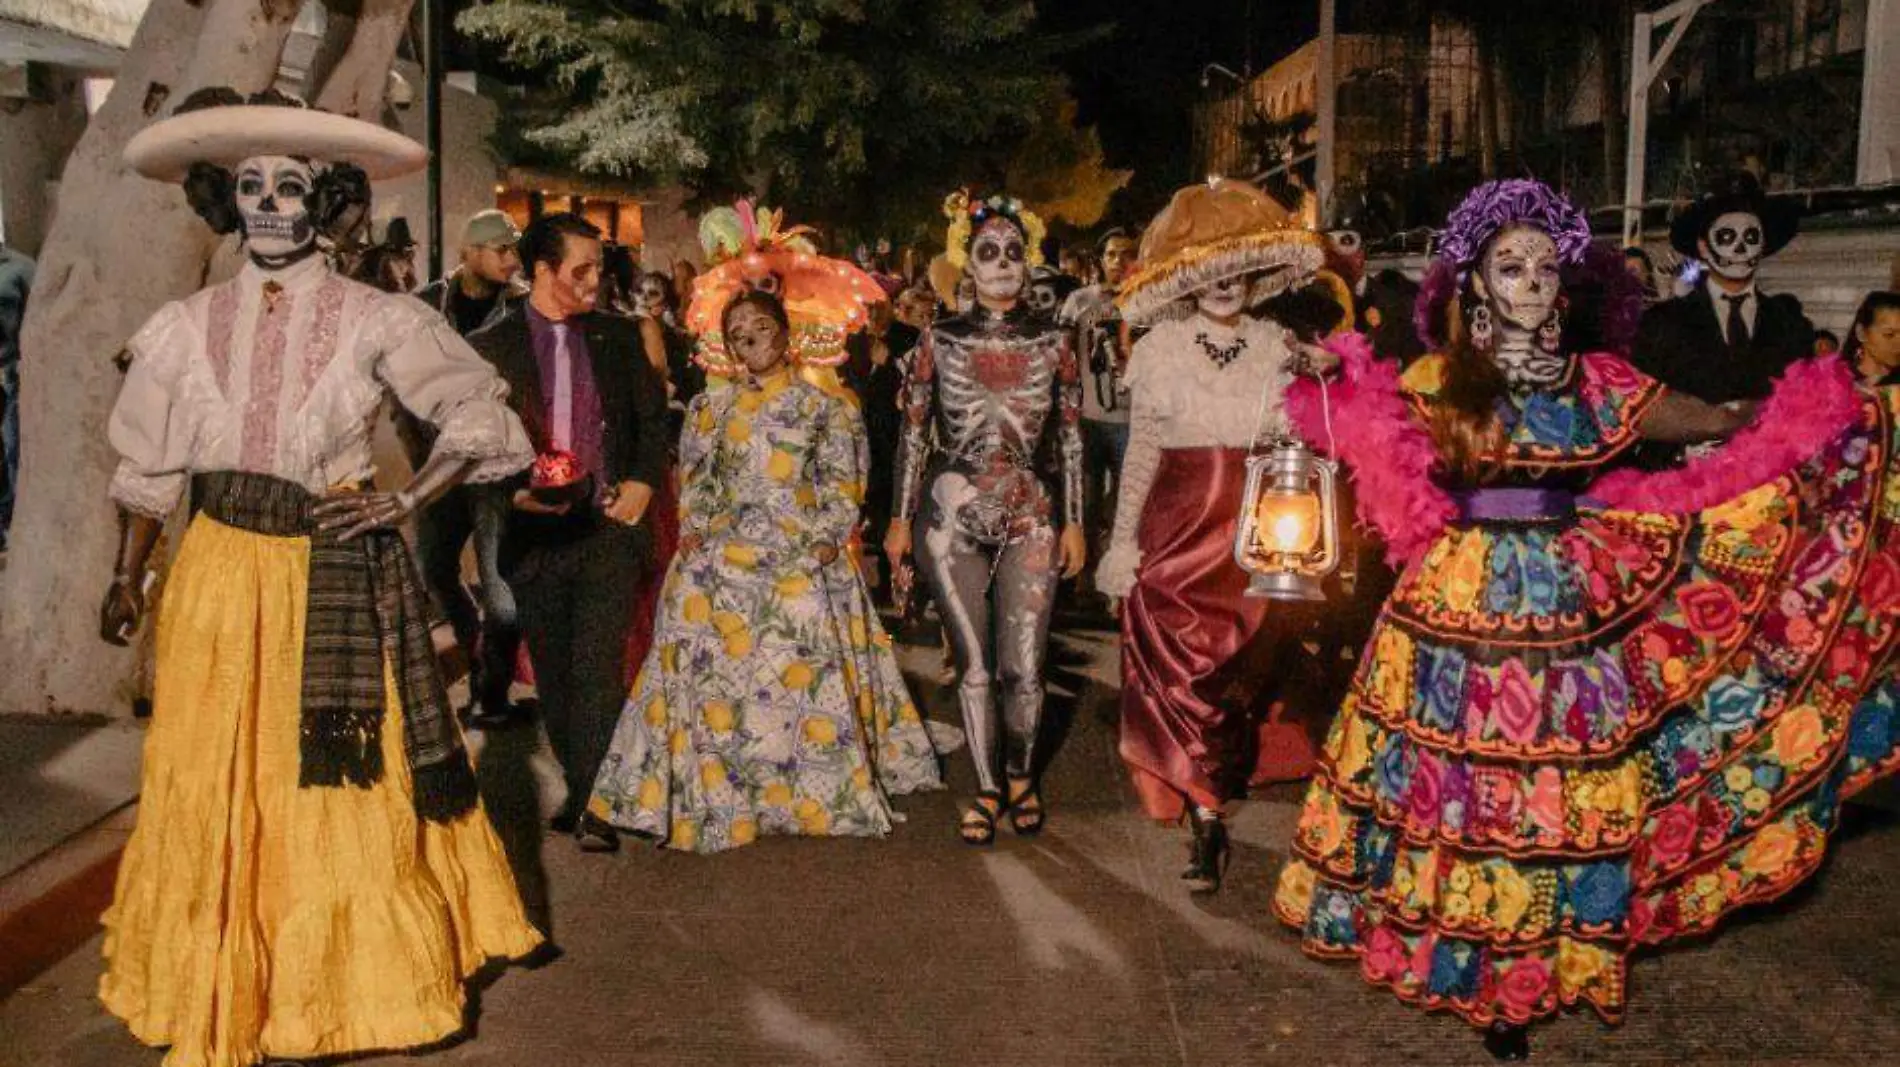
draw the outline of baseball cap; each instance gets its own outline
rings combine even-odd
[[[515,245],[521,236],[508,214],[498,209],[489,209],[477,213],[469,218],[463,230],[462,247]]]

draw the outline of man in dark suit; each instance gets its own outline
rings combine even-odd
[[[1752,174],[1736,172],[1725,177],[1672,224],[1671,243],[1679,253],[1707,265],[1707,277],[1687,294],[1654,306],[1644,314],[1631,357],[1637,366],[1677,390],[1711,403],[1764,399],[1774,380],[1792,363],[1813,354],[1813,328],[1795,297],[1760,293],[1755,280],[1761,261],[1789,243],[1798,231],[1799,212],[1792,204],[1770,201]]]
[[[522,236],[520,257],[532,290],[520,308],[468,338],[473,348],[495,365],[510,387],[510,400],[541,454],[568,453],[582,476],[577,493],[556,504],[525,487],[518,490],[502,548],[502,571],[516,597],[549,738],[568,785],[568,801],[552,823],[557,832],[574,832],[589,851],[611,851],[619,845],[612,827],[584,813],[595,775],[607,751],[626,693],[626,634],[644,570],[650,563],[650,533],[643,521],[655,487],[664,474],[667,443],[664,386],[644,356],[635,322],[595,312],[602,257],[601,233],[581,217],[563,213],[538,219]]]

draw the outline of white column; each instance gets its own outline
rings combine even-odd
[[[1863,88],[1858,139],[1856,182],[1860,185],[1876,185],[1900,180],[1900,0],[1868,0],[1865,40]]]
[[[1646,164],[1648,101],[1648,90],[1652,76],[1650,65],[1653,19],[1649,13],[1635,14],[1630,58],[1631,68],[1629,84],[1623,232],[1623,246],[1628,247],[1640,244],[1642,236],[1642,206],[1646,193]]]

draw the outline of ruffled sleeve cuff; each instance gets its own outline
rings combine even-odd
[[[1108,596],[1118,598],[1125,597],[1133,589],[1142,554],[1136,546],[1128,544],[1111,544],[1098,563],[1096,574],[1096,584],[1099,591]]]
[[[533,463],[534,450],[518,418],[502,399],[505,389],[497,380],[494,387],[470,396],[451,408],[438,424],[439,433],[432,453],[477,461],[466,481],[478,483],[501,481],[526,469]]]
[[[112,477],[108,492],[110,498],[128,511],[162,521],[166,520],[175,509],[184,491],[187,476],[183,472],[157,475],[140,474],[128,462],[121,462]]]

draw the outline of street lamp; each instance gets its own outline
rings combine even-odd
[[[1202,69],[1200,76],[1200,85],[1203,90],[1211,87],[1211,75],[1215,73],[1220,74],[1238,85],[1245,85],[1248,79],[1217,62],[1208,62]]]

